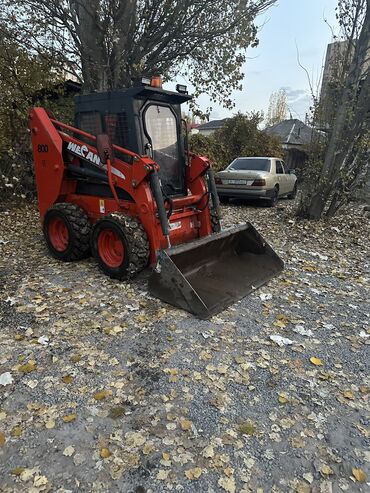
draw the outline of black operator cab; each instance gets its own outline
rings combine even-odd
[[[160,167],[159,175],[161,182],[163,194],[167,196],[186,195],[187,191],[185,176],[185,170],[186,162],[181,117],[181,104],[193,98],[187,94],[185,87],[178,86],[178,92],[163,90],[157,78],[139,81],[135,86],[117,91],[107,92],[102,92],[76,96],[75,101],[75,123],[76,127],[94,135],[102,133],[107,133],[114,144],[141,155],[149,155]],[[130,158],[122,154],[116,153],[117,157],[131,163]],[[153,88],[153,79],[157,86]]]

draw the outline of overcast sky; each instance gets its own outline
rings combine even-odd
[[[243,112],[254,110],[263,110],[266,114],[271,93],[283,88],[287,91],[288,102],[293,118],[304,119],[311,103],[309,84],[307,76],[303,69],[299,67],[297,60],[297,47],[301,63],[308,71],[315,89],[319,84],[326,53],[326,45],[332,41],[331,30],[324,20],[325,18],[331,26],[336,27],[335,12],[337,0],[280,0],[258,19],[258,25],[262,27],[258,35],[260,42],[258,47],[248,50],[248,59],[243,69],[245,76],[243,84],[243,90],[234,93],[236,108],[231,112],[221,107],[215,107],[211,115],[211,119],[227,117],[239,110]],[[202,110],[208,106],[207,98],[203,95],[200,99]]]

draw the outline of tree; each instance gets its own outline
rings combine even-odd
[[[51,88],[55,92],[61,77],[50,59],[44,59],[36,53],[30,52],[19,44],[10,31],[0,22],[0,88],[0,200],[12,196],[18,196],[34,189],[30,140],[27,130],[29,109],[32,105],[45,104],[45,96]],[[71,99],[63,99],[62,108],[48,101],[47,105],[58,117],[62,113],[64,120],[73,107]]]
[[[271,93],[267,117],[267,125],[270,126],[277,124],[286,119],[287,111],[287,98],[286,93],[284,89],[279,89],[281,90]]]
[[[257,113],[246,114],[238,113],[233,117],[226,121],[224,126],[208,137],[198,134],[192,136],[190,142],[192,151],[198,154],[208,156],[212,162],[216,171],[223,169],[234,159],[241,156],[273,156],[282,157],[283,153],[282,147],[276,137],[267,135],[263,131],[259,130],[258,125],[263,121],[263,117],[262,113],[256,112]]]
[[[277,1],[273,0],[165,0],[0,0],[9,28],[17,30],[19,41],[46,57],[51,57],[63,67],[73,72],[82,79],[85,91],[117,89],[131,84],[132,78],[143,75],[150,75],[159,70],[168,80],[182,73],[196,88],[196,96],[206,91],[214,101],[219,100],[226,106],[233,105],[230,97],[233,90],[239,88],[243,75],[241,68],[246,59],[245,53],[246,47],[257,44],[255,17]]]
[[[343,31],[343,36],[347,41],[347,47],[342,63],[341,77],[337,81],[336,87],[337,101],[333,101],[335,108],[333,121],[329,123],[329,132],[323,160],[315,163],[316,168],[310,179],[309,185],[304,191],[298,214],[309,219],[319,219],[323,214],[328,217],[332,216],[349,198],[356,188],[369,165],[370,153],[370,0],[339,0],[338,11],[338,18]]]

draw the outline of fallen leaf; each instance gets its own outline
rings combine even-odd
[[[143,448],[143,453],[144,455],[148,455],[154,451],[155,449],[154,444],[151,442],[146,442]]]
[[[65,456],[70,457],[74,454],[75,450],[73,446],[69,446],[64,449],[63,454]]]
[[[12,469],[10,473],[13,475],[18,476],[20,476],[25,469],[24,467],[17,467],[13,469]]]
[[[168,478],[169,472],[170,471],[164,470],[159,470],[156,477],[157,480],[166,480]]]
[[[210,445],[205,448],[204,448],[202,452],[202,456],[206,458],[213,458],[214,456],[214,450],[212,446]]]
[[[56,424],[54,420],[53,419],[49,419],[45,424],[45,426],[47,429],[51,429],[55,428],[55,424]]]
[[[342,393],[343,397],[344,397],[349,400],[354,400],[355,398],[355,396],[352,391],[345,391]]]
[[[314,478],[313,474],[311,473],[306,473],[302,475],[305,480],[310,484],[313,482]]]
[[[0,447],[4,445],[6,442],[5,434],[4,433],[0,431]]]
[[[35,469],[28,469],[26,468],[20,475],[20,479],[24,482],[26,482],[30,480],[36,472]]]
[[[229,493],[235,493],[236,489],[236,487],[235,480],[232,478],[220,478],[218,481],[218,485],[222,488]]]
[[[45,486],[48,482],[48,479],[44,476],[43,476],[37,475],[39,476],[35,476],[34,481],[33,483],[35,487]]]
[[[331,467],[327,465],[323,465],[320,470],[323,475],[332,475],[334,472]]]
[[[27,374],[31,372],[36,370],[36,362],[32,360],[29,361],[29,362],[23,365],[21,365],[18,367],[18,371],[22,373]]]
[[[198,467],[191,469],[185,471],[185,476],[190,480],[198,479],[202,474],[202,469]]]
[[[71,384],[73,381],[73,377],[70,375],[66,375],[62,377],[62,382],[66,384]]]
[[[286,395],[282,393],[281,392],[278,396],[278,400],[280,404],[284,404],[288,403],[288,399]]]
[[[75,354],[71,356],[70,359],[71,362],[76,363],[80,361],[82,357],[80,354]]]
[[[322,361],[318,358],[315,357],[311,357],[310,360],[311,363],[316,366],[323,366],[323,365]]]
[[[17,426],[13,427],[11,431],[11,435],[14,437],[18,437],[21,436],[23,431],[21,427],[20,426]]]
[[[0,375],[0,385],[3,386],[9,385],[13,383],[13,378],[10,372],[5,372]]]
[[[104,459],[108,458],[112,455],[108,448],[103,447],[103,448],[100,449],[100,457]]]
[[[192,423],[191,421],[186,419],[182,419],[180,422],[182,430],[187,431],[192,429]]]
[[[231,477],[232,477],[234,473],[234,469],[232,467],[228,467],[223,470],[223,471],[226,476]]]
[[[122,406],[117,406],[110,409],[109,417],[114,419],[123,416],[125,413],[125,408]]]
[[[294,341],[291,340],[287,338],[283,337],[279,335],[270,335],[270,339],[274,342],[279,346],[282,347],[288,345],[292,345]]]
[[[110,395],[109,392],[110,391],[102,391],[94,394],[94,396],[93,396],[95,400],[99,401],[104,399]]]
[[[68,423],[74,421],[76,418],[76,414],[73,413],[73,414],[66,415],[62,418],[65,423]]]
[[[362,469],[358,468],[352,468],[352,473],[355,478],[357,481],[362,483],[366,481],[367,480],[367,476],[365,472]]]
[[[241,423],[238,427],[240,433],[244,435],[252,436],[256,431],[256,428],[254,424],[248,421],[247,422]]]
[[[146,442],[146,438],[145,437],[142,433],[138,432],[127,432],[125,435],[126,441],[126,445],[130,447],[138,447],[142,446]]]

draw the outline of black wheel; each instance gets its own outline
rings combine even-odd
[[[217,233],[221,231],[221,226],[219,217],[216,211],[210,208],[210,214],[211,218],[212,228],[213,233]]]
[[[291,200],[295,199],[297,194],[297,183],[295,183],[293,190],[290,194],[287,195],[287,198]]]
[[[268,200],[267,205],[269,207],[275,207],[278,201],[279,191],[278,187],[276,186],[273,191],[271,198]]]
[[[149,242],[145,230],[138,220],[120,213],[114,213],[99,220],[94,226],[91,237],[91,246],[93,255],[104,273],[113,278],[121,280],[131,278],[146,267],[148,265],[150,249],[149,248]]]
[[[91,224],[87,215],[83,209],[71,203],[57,203],[47,210],[44,218],[43,227],[43,231],[49,251],[56,258],[63,261],[72,261],[79,260],[87,256],[90,252],[90,240]]]

